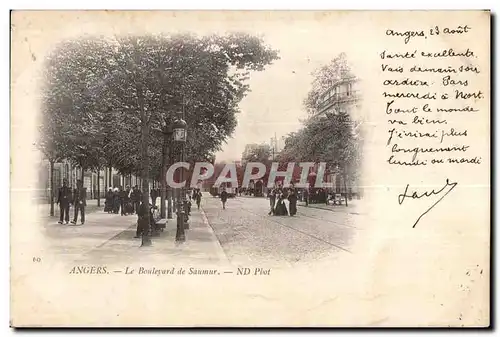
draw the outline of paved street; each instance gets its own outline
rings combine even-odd
[[[65,275],[64,281],[49,289],[34,278],[30,279],[29,288],[57,303],[61,303],[71,296],[73,310],[80,310],[92,317],[90,310],[81,310],[80,304],[91,298],[96,310],[104,303],[109,303],[110,308],[117,308],[103,314],[106,320],[117,320],[118,314],[125,323],[134,322],[136,313],[129,310],[131,304],[164,312],[168,319],[170,312],[181,310],[187,322],[195,314],[210,322],[223,320],[217,308],[234,311],[244,322],[248,315],[241,311],[241,303],[253,310],[258,310],[266,314],[272,324],[277,314],[297,322],[303,322],[333,316],[355,321],[356,317],[343,311],[348,306],[366,307],[366,301],[373,302],[367,295],[354,296],[352,292],[363,288],[361,284],[365,278],[363,273],[371,260],[353,250],[353,241],[366,225],[365,221],[357,220],[364,216],[346,207],[332,208],[328,210],[300,207],[296,217],[277,217],[267,215],[269,202],[267,198],[229,198],[226,210],[222,210],[220,200],[204,192],[201,209],[192,208],[190,227],[186,232],[186,243],[175,244],[176,219],[169,220],[166,230],[158,237],[153,237],[153,247],[140,247],[141,240],[134,238],[136,215],[126,217],[97,212],[88,215],[85,226],[58,225],[56,218],[44,225],[45,238],[54,256],[42,255],[44,269],[40,269],[40,275],[54,274]],[[168,276],[169,271],[178,271],[183,268],[190,277]],[[237,275],[240,268],[252,270],[249,276]],[[254,276],[256,268],[261,268],[271,274]],[[100,275],[100,271],[110,276]],[[297,297],[305,299],[297,302]]]
[[[234,266],[260,264],[284,267],[290,267],[305,263],[331,259],[353,253],[353,240],[362,231],[360,218],[363,216],[350,207],[328,206],[320,208],[312,207],[299,207],[296,217],[282,216],[268,216],[269,202],[267,198],[240,197],[229,199],[225,210],[222,210],[220,199],[212,197],[206,192],[202,200],[202,210],[197,210],[194,204],[190,221],[190,229],[186,231],[186,242],[182,244],[175,244],[176,219],[170,219],[164,232],[158,237],[153,237],[153,247],[140,247],[141,239],[135,239],[136,215],[123,216],[104,213],[100,211],[88,214],[85,225],[81,226],[58,225],[55,217],[45,224],[45,231],[50,251],[69,263],[76,262],[111,265],[132,265],[138,263],[188,263],[192,265],[229,263]]]
[[[358,225],[357,220],[361,215],[346,207],[330,207],[329,211],[310,207],[299,207],[297,215],[293,217],[285,216],[281,217],[268,215],[269,207],[269,200],[265,198],[239,197],[227,200],[226,211],[222,209],[220,199],[212,197],[206,194],[202,202],[202,206],[206,213],[210,223],[231,263],[235,264],[262,263],[281,266],[286,265],[291,266],[297,264],[329,258],[334,258],[341,253],[350,253],[353,239],[362,230]]]

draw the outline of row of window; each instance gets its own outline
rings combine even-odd
[[[333,97],[340,98],[344,96],[352,96],[354,92],[352,83],[347,83],[347,85],[339,85],[329,90],[322,96],[321,101],[323,103]],[[346,90],[341,90],[344,89]]]

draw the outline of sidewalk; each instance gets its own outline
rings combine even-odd
[[[59,221],[60,211],[59,206],[54,202],[54,217],[50,217],[50,204],[44,203],[36,204],[37,212],[39,218],[44,219],[44,218],[48,220],[51,219],[55,219],[55,222]],[[97,207],[97,199],[87,200],[86,214],[93,213],[99,211],[103,211],[105,199],[101,199],[101,206]],[[74,212],[74,208],[70,206],[70,221],[72,220]]]
[[[345,202],[341,205],[333,205],[331,202],[328,206],[324,203],[311,204],[310,202],[308,206],[307,205],[306,207],[305,202],[297,202],[297,206],[320,209],[335,212],[344,212],[352,214],[361,214],[360,211],[360,206],[362,202],[361,200],[354,200],[354,199],[350,201],[348,199],[348,206],[345,206]]]
[[[168,220],[166,229],[160,235],[152,237],[152,246],[141,247],[141,238],[134,238],[136,229],[135,225],[130,227],[78,259],[81,262],[121,267],[130,266],[156,267],[158,268],[170,266],[174,264],[186,267],[207,264],[214,265],[227,264],[228,261],[202,209],[198,210],[193,206],[190,218],[190,229],[185,231],[186,241],[182,243],[175,243],[176,229],[176,217]]]
[[[137,219],[136,215],[122,216],[115,214],[109,214],[102,211],[90,214],[86,214],[86,220],[84,225],[79,225],[81,220],[80,216],[76,225],[57,224],[58,218],[51,218],[45,219],[44,226],[44,230],[47,240],[49,248],[54,253],[63,258],[67,258],[72,259],[78,256],[86,253],[105,243],[125,230],[135,226]]]

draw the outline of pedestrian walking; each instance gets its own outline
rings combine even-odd
[[[151,191],[151,195],[152,203],[153,206],[156,206],[156,201],[158,197],[159,193],[159,189],[154,189],[154,187]]]
[[[130,187],[128,186],[127,185],[124,191],[120,185],[120,189],[118,193],[118,197],[120,208],[120,212],[121,216],[126,216],[130,213],[129,200],[129,195],[131,194]]]
[[[185,210],[186,213],[189,217],[191,214],[192,198],[191,191],[187,191],[185,201],[186,199]]]
[[[71,188],[67,186],[67,179],[63,179],[63,186],[59,188],[57,203],[58,205],[59,203],[60,211],[60,219],[59,224],[63,224],[63,218],[66,224],[70,223],[69,222],[69,210],[72,199],[72,195]]]
[[[290,216],[294,216],[296,214],[297,210],[297,195],[296,191],[294,187],[290,188],[288,196],[289,204],[289,214]]]
[[[270,210],[268,214],[270,215],[274,214],[274,210],[276,202],[276,196],[277,192],[276,189],[273,188],[268,195],[269,196],[270,206]]]
[[[82,180],[78,180],[77,183],[77,188],[74,189],[73,196],[74,214],[74,218],[72,222],[71,223],[76,225],[77,223],[78,217],[78,213],[80,210],[81,220],[81,224],[82,226],[85,222],[85,216],[86,198],[86,194],[87,192],[85,187],[83,187],[83,183]]]
[[[200,209],[202,194],[200,190],[197,190],[195,194],[195,199],[197,206],[198,209]]]
[[[276,203],[274,211],[274,215],[277,216],[283,216],[288,215],[288,212],[286,206],[284,202],[285,198],[285,195],[283,191],[281,190],[280,189],[277,193],[276,199]]]
[[[109,188],[105,196],[105,203],[104,212],[106,212],[109,214],[113,212],[114,212],[114,195],[112,187],[109,187]]]
[[[288,199],[289,191],[289,189],[285,188],[283,188],[282,193],[282,201],[284,206],[286,210],[286,214],[284,215],[288,215],[290,212],[290,203]]]
[[[223,209],[225,209],[225,205],[227,201],[228,195],[228,194],[225,188],[221,191],[220,198],[222,203]]]
[[[131,201],[133,204],[135,213],[137,214],[138,212],[139,207],[141,203],[142,198],[142,194],[140,190],[138,189],[138,185],[133,186],[133,190],[130,196]]]
[[[143,202],[142,201],[137,209],[137,225],[135,238],[140,238],[142,234],[143,235],[144,235],[148,227],[148,223],[150,214],[148,205],[147,205]]]
[[[305,202],[305,206],[307,207],[309,203],[309,192],[308,188],[305,188],[303,193],[303,197]]]
[[[112,213],[117,214],[119,213],[122,201],[122,196],[121,185],[119,188],[117,187],[114,188],[112,194]]]

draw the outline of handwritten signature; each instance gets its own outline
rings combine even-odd
[[[401,206],[406,198],[419,199],[427,197],[430,197],[434,195],[440,195],[441,193],[445,193],[441,197],[424,212],[420,215],[412,227],[415,228],[420,219],[425,215],[433,208],[447,195],[457,186],[458,182],[449,182],[449,179],[447,177],[445,185],[441,189],[437,190],[426,191],[420,194],[419,195],[416,191],[408,193],[409,185],[408,183],[404,192],[398,196],[398,201]]]

